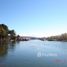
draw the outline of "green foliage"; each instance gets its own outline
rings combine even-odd
[[[14,30],[10,30],[9,32],[11,39],[15,39],[14,40],[16,39],[16,34]]]
[[[1,39],[5,38],[5,40],[7,36],[8,38],[8,34],[10,34],[9,38],[12,39],[16,39],[16,34],[14,30],[9,30],[7,26],[8,25],[2,24],[0,24],[0,39]]]
[[[8,36],[8,27],[6,25],[2,24],[0,24],[0,38],[1,36],[4,37]]]

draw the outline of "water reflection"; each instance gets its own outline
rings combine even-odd
[[[0,57],[6,56],[8,52],[8,43],[6,42],[0,42]]]
[[[15,47],[17,43],[20,43],[15,41],[9,42],[7,42],[3,41],[5,42],[0,42],[0,57],[3,57],[7,55],[9,50],[14,50]]]
[[[10,42],[3,42],[1,43],[0,41],[0,61],[0,67],[67,67],[67,43],[63,43],[52,41],[54,42],[47,41],[41,42],[43,41],[35,40],[36,41],[32,40],[34,41],[29,41],[25,42],[21,41],[23,42],[18,42],[14,41]],[[1,65],[5,65],[3,66],[1,66]]]
[[[9,43],[9,45],[10,49],[14,49],[16,45],[16,41],[13,41]]]

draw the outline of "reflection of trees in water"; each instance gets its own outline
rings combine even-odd
[[[0,56],[5,56],[8,52],[8,43],[6,42],[0,42]]]
[[[1,42],[0,43],[0,57],[6,56],[9,50],[14,50],[17,43],[20,43],[16,41],[8,42],[10,43],[3,41]]]
[[[13,51],[14,51],[14,50],[16,46],[17,45],[21,42],[19,41],[13,41],[9,42],[9,49]]]
[[[17,44],[21,43],[19,42],[21,41],[16,41]]]
[[[12,49],[14,49],[16,45],[16,41],[13,41],[9,43],[10,45],[9,44],[10,49],[14,50]]]

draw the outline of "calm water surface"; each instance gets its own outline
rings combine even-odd
[[[0,67],[67,67],[67,42],[63,42],[51,41],[46,41],[34,40],[30,40],[32,41],[20,42],[15,42],[7,44],[7,43],[0,44]]]

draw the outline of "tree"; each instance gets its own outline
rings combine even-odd
[[[0,39],[6,38],[8,35],[8,27],[4,24],[0,24]]]
[[[20,39],[20,35],[17,35],[17,41],[21,40]]]
[[[16,34],[14,30],[9,30],[7,25],[3,24],[0,24],[0,40],[4,40],[3,39],[7,40],[8,39],[9,41],[10,38],[11,39],[15,40],[16,38]],[[7,38],[9,35],[10,33],[10,37],[9,36],[9,40],[8,38]]]
[[[16,38],[16,34],[14,30],[10,30],[9,32],[10,36],[11,39],[15,40]]]
[[[60,38],[62,40],[63,40],[67,41],[67,33],[65,33],[61,35]]]

